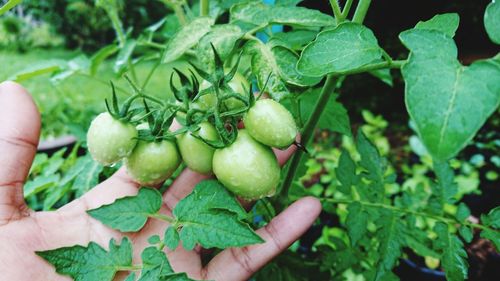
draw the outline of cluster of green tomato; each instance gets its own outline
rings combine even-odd
[[[130,121],[108,111],[101,114],[94,119],[88,131],[87,138],[88,149],[95,160],[104,165],[111,165],[123,159],[127,172],[135,181],[145,186],[153,186],[161,183],[172,175],[182,161],[192,170],[207,175],[214,174],[221,183],[233,193],[245,199],[255,199],[274,194],[280,179],[280,165],[271,147],[282,149],[294,144],[297,133],[297,126],[290,112],[279,103],[271,99],[254,99],[246,105],[239,99],[232,97],[224,99],[222,103],[217,103],[218,97],[212,89],[210,93],[200,96],[194,101],[189,101],[188,107],[201,112],[209,112],[218,106],[225,112],[240,112],[235,121],[244,124],[244,129],[233,127],[236,134],[232,142],[217,146],[210,145],[221,140],[220,126],[218,130],[213,118],[205,118],[187,127],[184,121],[178,122],[186,126],[174,132],[167,132],[173,136],[169,138],[141,139],[140,131],[149,128],[151,124]],[[226,86],[232,94],[245,96],[250,84],[240,73],[235,73]],[[210,90],[211,83],[205,80],[196,91]],[[183,120],[186,116],[186,112],[175,112],[177,120]]]

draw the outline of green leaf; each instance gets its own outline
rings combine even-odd
[[[323,76],[330,73],[342,74],[359,68],[380,59],[382,55],[382,50],[379,46],[376,38],[371,30],[362,25],[354,23],[344,23],[333,29],[324,31],[318,34],[315,40],[307,46],[302,53],[297,65],[298,71],[305,75],[317,77]]]
[[[59,185],[49,189],[47,191],[45,199],[43,201],[43,210],[45,211],[49,210],[62,198],[71,190],[71,185],[67,184],[68,185],[63,185],[59,184]]]
[[[16,73],[7,79],[13,81],[20,82],[39,76],[47,74],[51,74],[64,69],[67,67],[67,63],[63,61],[59,60],[52,60],[48,61],[35,62],[31,64],[26,68]]]
[[[463,239],[468,243],[469,243],[472,241],[473,237],[473,232],[472,228],[471,228],[467,226],[461,225],[458,230]]]
[[[321,77],[309,77],[301,75],[296,69],[296,65],[299,58],[297,54],[287,48],[280,46],[273,46],[271,50],[276,60],[280,75],[284,81],[293,85],[301,87],[312,86],[316,85],[321,81]]]
[[[300,50],[306,45],[315,39],[318,32],[309,30],[291,30],[293,31],[276,33],[270,38],[270,42],[276,41],[280,41],[280,45],[283,45],[288,48],[294,50]]]
[[[129,196],[118,199],[111,204],[102,206],[98,208],[87,211],[88,214],[111,228],[119,230],[123,232],[135,232],[140,230],[146,223],[149,216],[157,214],[161,207],[162,203],[162,196],[157,190],[148,188],[141,188],[136,196]]]
[[[405,244],[405,240],[404,231],[405,227],[400,217],[392,211],[385,210],[381,212],[381,216],[377,222],[379,229],[377,233],[378,240],[380,241],[379,250],[380,261],[378,261],[375,280],[381,280],[386,274],[390,272],[401,255],[401,249]]]
[[[460,221],[465,221],[471,214],[470,210],[467,206],[467,205],[462,202],[461,202],[458,207],[456,214],[456,218]]]
[[[0,7],[0,15],[1,15],[5,13],[11,9],[13,8],[20,3],[21,3],[22,0],[8,0],[4,5]]]
[[[495,246],[496,247],[497,251],[500,251],[500,231],[497,231],[485,229],[481,232],[481,237],[487,239],[489,239]]]
[[[437,178],[437,182],[431,184],[431,188],[432,192],[431,197],[429,200],[429,206],[432,212],[438,214],[443,214],[445,205],[451,203],[455,202],[454,196],[456,195],[458,188],[455,182],[454,177],[454,173],[453,171],[447,162],[440,162],[438,161],[434,163],[434,170],[436,174]]]
[[[391,87],[393,87],[393,77],[392,77],[390,69],[386,68],[382,69],[380,69],[372,71],[371,71],[368,73],[377,78],[386,84]]]
[[[217,25],[213,26],[209,32],[201,38],[198,44],[197,51],[197,55],[203,65],[210,71],[214,71],[214,56],[211,44],[213,44],[219,55],[224,62],[227,59],[231,53],[234,47],[236,42],[241,38],[243,33],[239,26],[228,24],[223,25]]]
[[[245,51],[251,55],[251,63],[252,73],[256,76],[258,85],[260,89],[269,93],[273,99],[278,101],[284,98],[290,94],[285,84],[281,79],[280,70],[276,58],[271,50],[269,45],[263,43],[257,40],[251,40],[246,44]],[[266,83],[269,76],[269,81],[266,89],[262,89]]]
[[[170,274],[174,272],[169,262],[165,253],[155,247],[149,247],[144,249],[141,255],[143,266],[140,277],[137,281],[154,281],[161,280],[161,277]]]
[[[360,166],[367,170],[368,173],[364,175],[364,176],[371,181],[370,186],[367,186],[370,192],[365,194],[371,194],[371,200],[380,202],[385,196],[385,191],[384,186],[385,180],[384,175],[387,168],[387,163],[386,159],[381,157],[377,149],[373,143],[365,136],[360,128],[358,131],[356,147],[361,157]]]
[[[327,106],[322,115],[318,123],[318,128],[322,129],[326,129],[331,131],[340,133],[349,137],[353,136],[352,135],[349,116],[347,111],[345,107],[341,103],[336,100],[336,97],[330,97],[328,101]]]
[[[115,73],[119,73],[123,72],[126,68],[131,58],[137,43],[136,41],[132,39],[128,39],[124,45],[120,50],[116,58],[115,65],[114,63],[113,69]]]
[[[351,187],[359,182],[359,178],[356,173],[356,165],[352,159],[348,151],[342,150],[339,160],[338,168],[336,170],[336,174],[337,178],[342,185],[340,189],[344,194],[350,195]]]
[[[154,236],[150,236],[148,239],[148,243],[153,245],[155,244],[159,244],[161,241],[161,239],[159,235],[152,235]]]
[[[402,72],[406,85],[405,103],[411,118],[422,141],[431,155],[440,160],[444,160],[454,157],[472,138],[498,106],[500,102],[500,74],[500,63],[494,60],[477,61],[468,67],[462,66],[457,59],[457,50],[454,41],[444,33],[433,30],[426,30],[414,29],[400,33],[400,38],[404,45],[411,51],[408,62],[402,67]]]
[[[488,226],[498,229],[500,229],[500,206],[493,209],[486,215],[482,215],[481,218],[482,223]]]
[[[90,242],[86,248],[79,245],[52,250],[36,252],[37,256],[38,255],[53,265],[58,273],[72,277],[75,281],[93,281],[98,280],[102,281],[113,280],[116,273],[120,268],[132,266],[132,246],[128,238],[123,238],[121,244],[117,246],[113,238],[109,244],[109,252],[94,242]]]
[[[272,24],[279,24],[304,27],[317,27],[330,26],[335,24],[334,18],[319,11],[305,8],[304,7],[282,6],[272,6],[257,2],[250,2],[233,6],[230,11],[231,17],[231,21],[240,21],[255,24],[253,25],[262,26]]]
[[[96,76],[99,67],[106,59],[114,54],[119,50],[118,46],[113,44],[114,45],[109,45],[102,48],[93,55],[90,60],[91,62],[90,69],[90,73],[92,76]]]
[[[167,43],[165,51],[161,62],[165,63],[170,62],[175,60],[182,56],[185,52],[195,46],[200,40],[204,35],[210,31],[211,27],[214,23],[213,19],[209,17],[201,17],[197,18],[185,26],[174,35],[172,39]]]
[[[261,243],[262,239],[245,223],[240,220],[244,218],[244,212],[241,207],[222,185],[218,181],[212,180],[200,182],[195,188],[192,193],[179,202],[173,212],[177,220],[177,225],[180,226],[180,239],[183,243],[184,249],[192,250],[197,242],[206,248],[218,247],[216,248],[240,247],[252,244]]]
[[[136,281],[136,274],[133,272],[129,274],[125,280],[126,281]]]
[[[90,155],[86,155],[86,161],[85,165],[83,169],[75,179],[72,187],[76,192],[77,197],[79,197],[85,193],[98,184],[99,180],[99,174],[103,171],[103,166],[96,161],[94,161]]]
[[[493,42],[497,44],[500,44],[500,2],[496,1],[492,1],[487,7],[484,16],[484,24],[488,35]]]
[[[467,270],[468,266],[467,261],[467,253],[465,252],[463,243],[457,236],[449,232],[448,225],[440,222],[435,224],[434,230],[438,236],[435,247],[441,251],[441,264],[445,271],[447,280],[454,281],[459,281],[467,279]]]
[[[354,247],[359,240],[364,236],[367,230],[368,216],[367,212],[363,209],[363,205],[358,202],[355,202],[348,205],[348,210],[347,208],[348,214],[346,220],[346,225],[352,246]]]
[[[165,244],[169,249],[174,250],[178,247],[180,240],[179,234],[175,228],[171,226],[169,226],[166,230],[164,237],[164,240]]]
[[[457,29],[458,29],[460,19],[458,13],[449,13],[437,15],[427,21],[421,21],[414,27],[417,29],[434,30],[442,32],[449,36],[453,38]]]
[[[31,196],[39,193],[49,188],[54,187],[56,186],[60,178],[60,174],[51,174],[53,175],[45,176],[39,176],[34,179],[35,180],[29,181],[24,185],[24,197],[27,198]]]

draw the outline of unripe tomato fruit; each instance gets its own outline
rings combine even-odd
[[[159,184],[171,176],[181,162],[181,159],[176,146],[175,142],[166,140],[158,142],[150,142],[140,140],[133,151],[125,160],[125,164],[128,174],[136,181],[142,185],[147,186],[151,186]]]
[[[296,124],[292,115],[282,104],[270,99],[263,99],[257,101],[247,112],[244,117],[244,124],[248,132],[253,138],[262,143],[272,147],[285,148],[291,145],[295,140],[297,133],[298,133]]]
[[[137,141],[138,131],[133,125],[117,120],[111,116],[108,112],[105,112],[100,114],[93,120],[87,133],[87,142],[88,148],[93,158],[98,162],[104,165],[110,165],[119,161],[130,154],[136,145]]]
[[[214,173],[220,182],[233,193],[245,199],[256,199],[273,195],[280,180],[280,168],[276,156],[269,147],[262,144],[253,139],[245,130],[240,130],[235,142],[229,146],[215,151],[213,161],[213,169]]]
[[[177,143],[183,160],[190,169],[199,173],[206,174],[212,173],[212,162],[215,149],[205,143],[201,140],[193,136],[191,132],[187,132],[177,136]],[[207,122],[200,123],[200,129],[193,133],[207,140],[214,141],[218,139],[218,134],[214,126]]]
[[[235,92],[241,96],[245,96],[248,94],[248,90],[250,86],[249,83],[245,77],[236,72],[232,80],[228,82],[229,87]],[[196,108],[204,110],[207,110],[216,106],[215,92],[211,92],[200,97],[193,105]],[[230,98],[226,100],[225,99],[224,104],[228,110],[234,110],[243,106],[244,106],[244,103],[234,98]],[[210,82],[204,80],[200,86],[200,91],[208,88],[211,86]]]

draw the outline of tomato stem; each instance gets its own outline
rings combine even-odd
[[[209,0],[200,0],[200,15],[203,16],[208,16],[209,14]]]
[[[342,12],[342,16],[344,20],[345,19],[347,18],[350,11],[351,7],[353,3],[353,0],[347,0],[345,4],[344,8]]]
[[[420,212],[408,209],[393,206],[381,203],[375,203],[358,200],[345,199],[325,198],[320,198],[320,200],[330,203],[339,204],[350,204],[356,202],[369,207],[386,209],[395,212],[409,214],[422,217],[426,217],[432,219],[446,223],[450,225],[454,225],[458,224],[484,230],[498,231],[484,225],[479,224],[466,221],[462,222],[452,217],[446,217],[432,214],[425,212]]]
[[[354,15],[352,21],[356,23],[362,24],[365,18],[371,3],[371,0],[360,0],[358,4]]]
[[[148,216],[152,218],[165,221],[171,223],[175,223],[175,219],[172,217],[165,215],[157,213],[155,214],[149,214]]]
[[[334,16],[336,20],[337,25],[341,23],[344,19],[339,5],[338,0],[330,0],[330,2]]]

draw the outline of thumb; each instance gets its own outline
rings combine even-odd
[[[38,145],[40,129],[40,115],[30,95],[18,84],[11,82],[5,82],[0,84],[0,161],[1,165],[0,174],[0,226],[17,219],[21,218],[27,209],[24,199],[23,192],[24,181],[28,175]]]

